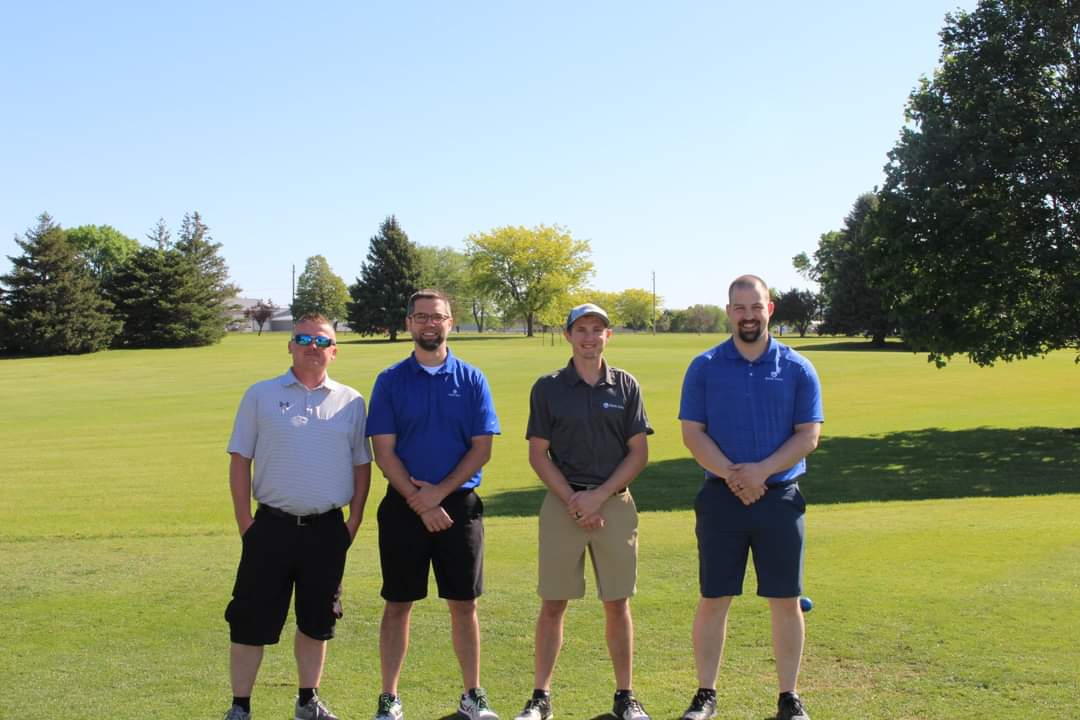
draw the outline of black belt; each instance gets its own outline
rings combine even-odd
[[[766,483],[766,489],[784,488],[798,483],[798,478],[796,478],[774,483]],[[712,481],[727,485],[726,481],[718,476],[710,474],[706,474],[706,481]]]
[[[593,490],[600,486],[596,485],[584,485],[568,482],[571,489],[577,492]],[[628,492],[628,488],[624,488],[613,494],[616,495],[620,495]]]
[[[260,503],[258,506],[258,512],[264,511],[273,516],[287,520],[299,526],[307,526],[328,518],[331,516],[341,516],[341,508],[335,508],[322,513],[303,515],[296,515],[274,507]]]

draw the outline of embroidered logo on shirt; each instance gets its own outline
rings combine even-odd
[[[456,388],[452,388],[448,394],[448,397],[460,398],[462,395],[459,390],[455,387]]]
[[[279,401],[279,407],[282,415],[286,414],[291,406],[291,402],[287,401]]]
[[[772,371],[765,379],[767,381],[774,381],[781,382],[784,380],[780,375],[781,371],[778,367],[777,369]]]
[[[622,405],[606,401],[601,403],[601,407],[604,409],[617,409],[622,410],[626,408]]]

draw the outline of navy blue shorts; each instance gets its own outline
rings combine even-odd
[[[696,527],[699,555],[699,580],[701,596],[708,598],[741,595],[748,553],[752,551],[758,582],[757,595],[770,598],[783,598],[800,596],[802,589],[805,502],[795,482],[769,487],[762,499],[748,506],[744,505],[721,479],[707,479],[695,500]]]
[[[343,576],[348,549],[352,541],[340,510],[330,511],[308,525],[298,526],[296,521],[280,517],[264,509],[258,509],[254,522],[242,536],[242,552],[231,600],[225,612],[232,642],[250,645],[268,645],[277,643],[286,620],[294,587],[296,623],[302,633],[317,640],[328,640],[334,636],[336,617],[333,605]]]
[[[380,561],[383,579],[381,594],[385,600],[393,602],[411,602],[426,598],[428,590],[429,571],[433,568],[440,598],[452,600],[474,600],[483,593],[483,547],[484,543],[483,504],[479,496],[471,490],[452,492],[441,504],[453,522],[449,529],[433,533],[428,531],[420,518],[394,488],[388,485],[388,490],[377,511]]]

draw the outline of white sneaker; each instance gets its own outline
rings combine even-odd
[[[489,706],[486,693],[483,688],[478,687],[470,690],[465,694],[462,695],[458,710],[458,714],[468,720],[498,720],[498,716]]]

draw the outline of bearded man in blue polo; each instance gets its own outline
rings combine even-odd
[[[769,321],[774,309],[766,283],[759,276],[742,275],[729,286],[728,317],[735,329],[732,338],[694,358],[685,374],[679,413],[684,443],[707,475],[695,503],[701,597],[693,627],[693,643],[699,686],[682,720],[708,720],[716,715],[716,683],[725,637],[728,611],[734,597],[741,594],[748,554],[752,552],[758,580],[757,593],[769,601],[774,649],[779,688],[777,720],[810,720],[796,691],[805,632],[799,598],[802,591],[805,504],[797,481],[806,471],[805,457],[817,447],[824,418],[819,379],[810,361],[769,336]]]
[[[476,603],[483,589],[483,504],[475,490],[481,482],[481,468],[490,460],[493,437],[501,431],[485,375],[452,354],[445,341],[453,322],[449,300],[437,290],[421,290],[410,297],[405,324],[414,341],[414,353],[379,374],[372,395],[367,431],[372,440],[375,461],[388,481],[387,492],[378,509],[379,547],[385,605],[380,630],[380,653],[382,684],[375,720],[403,720],[403,707],[397,688],[407,649],[412,605],[427,596],[429,569],[433,567],[440,597],[446,601],[451,619],[451,637],[464,682],[457,713],[467,720],[498,720],[480,683],[480,638]]]

